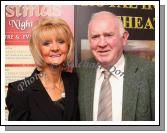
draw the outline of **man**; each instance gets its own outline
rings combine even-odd
[[[103,11],[97,13],[93,15],[89,23],[88,28],[88,37],[90,45],[91,50],[95,58],[80,63],[77,70],[79,77],[79,96],[80,116],[81,120],[93,121],[108,121],[106,120],[115,121],[150,121],[155,120],[155,95],[154,78],[155,80],[154,71],[154,63],[147,61],[142,58],[132,56],[124,53],[123,49],[127,42],[128,36],[129,36],[128,32],[124,30],[122,22],[117,16],[109,12]],[[108,77],[106,77],[106,73],[110,73]],[[103,90],[107,92],[101,91]]]

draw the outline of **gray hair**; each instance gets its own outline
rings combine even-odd
[[[103,14],[107,14],[111,16],[114,16],[118,22],[119,29],[120,33],[120,36],[121,34],[122,36],[125,31],[122,20],[115,14],[111,12],[105,11],[102,11],[92,14],[91,18],[88,25],[90,25],[91,21],[97,16]],[[89,36],[89,32],[88,30],[88,34]]]

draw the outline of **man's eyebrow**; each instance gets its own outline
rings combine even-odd
[[[90,35],[98,35],[98,33],[90,33]]]
[[[112,32],[106,32],[102,33],[103,36],[107,36],[110,35],[110,36],[114,35],[114,32],[110,31]],[[102,35],[98,33],[90,33],[90,37],[98,37]]]
[[[107,35],[110,34],[111,35],[115,33],[112,32],[104,32],[103,35]]]
[[[99,34],[90,34],[91,38],[92,37],[96,36],[97,37],[101,35]]]

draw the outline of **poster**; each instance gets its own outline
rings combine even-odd
[[[35,65],[33,58],[29,49],[29,40],[31,36],[31,30],[35,22],[36,21],[43,18],[50,17],[61,18],[65,20],[69,25],[74,35],[74,6],[58,5],[6,5],[5,8],[5,93],[7,93],[8,85],[8,83],[23,79],[30,76],[36,66]],[[6,116],[6,121],[7,119],[7,115]],[[7,109],[6,112],[7,113]]]
[[[5,45],[6,45],[5,49],[6,53],[5,57],[6,63],[5,61],[6,77],[6,81],[5,85],[7,85],[9,82],[18,80],[28,76],[31,74],[35,66],[34,61],[30,52],[29,47],[29,42],[31,30],[35,21],[46,17],[56,17],[63,18],[69,25],[73,33],[74,33],[74,10],[73,6],[64,6],[54,5],[56,6],[48,5],[6,5],[5,8],[5,17],[6,15],[5,22]],[[23,75],[21,76],[13,76],[13,72],[17,75]],[[18,70],[17,73],[16,73],[16,69]]]

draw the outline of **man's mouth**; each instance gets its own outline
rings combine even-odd
[[[100,55],[106,55],[111,51],[109,50],[101,50],[97,51]]]

